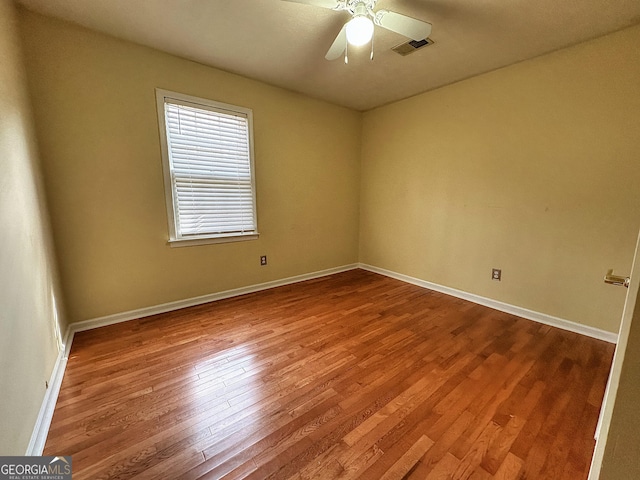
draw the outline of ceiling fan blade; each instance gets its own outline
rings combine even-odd
[[[282,0],[295,3],[306,4],[334,10],[341,10],[343,5],[341,1],[337,0]]]
[[[374,23],[382,27],[410,38],[413,40],[421,40],[426,38],[431,34],[432,24],[395,12],[384,10],[380,10],[375,13]]]
[[[341,56],[344,51],[345,51],[347,39],[346,36],[346,23],[340,31],[337,36],[333,43],[329,49],[325,57],[328,60],[334,60]]]

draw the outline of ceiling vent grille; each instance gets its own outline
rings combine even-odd
[[[426,39],[415,41],[417,40],[412,40],[402,44],[396,46],[392,48],[393,51],[403,56],[405,56],[415,52],[416,51],[430,45],[434,44],[433,40],[429,38],[424,38]]]

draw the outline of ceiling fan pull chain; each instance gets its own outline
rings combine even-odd
[[[345,51],[345,59],[344,57],[345,64],[348,64],[348,42],[346,42]]]
[[[371,47],[370,60],[373,61],[374,55],[374,42],[375,34],[373,34],[371,40]]]

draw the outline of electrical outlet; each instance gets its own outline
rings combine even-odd
[[[260,265],[263,266],[267,265],[267,257],[268,256],[264,255],[260,257]]]
[[[492,280],[502,281],[501,280],[501,269],[492,268]]]

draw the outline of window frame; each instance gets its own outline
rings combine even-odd
[[[259,237],[257,218],[257,208],[255,178],[253,125],[253,113],[251,109],[167,90],[156,88],[156,99],[164,182],[164,188],[169,234],[168,244],[172,247],[176,247],[255,240]],[[169,150],[165,110],[167,99],[171,104],[182,105],[217,112],[243,116],[247,119],[248,129],[249,155],[254,232],[246,233],[237,232],[229,233],[212,233],[196,235],[182,235],[179,230],[176,196],[172,163]]]

